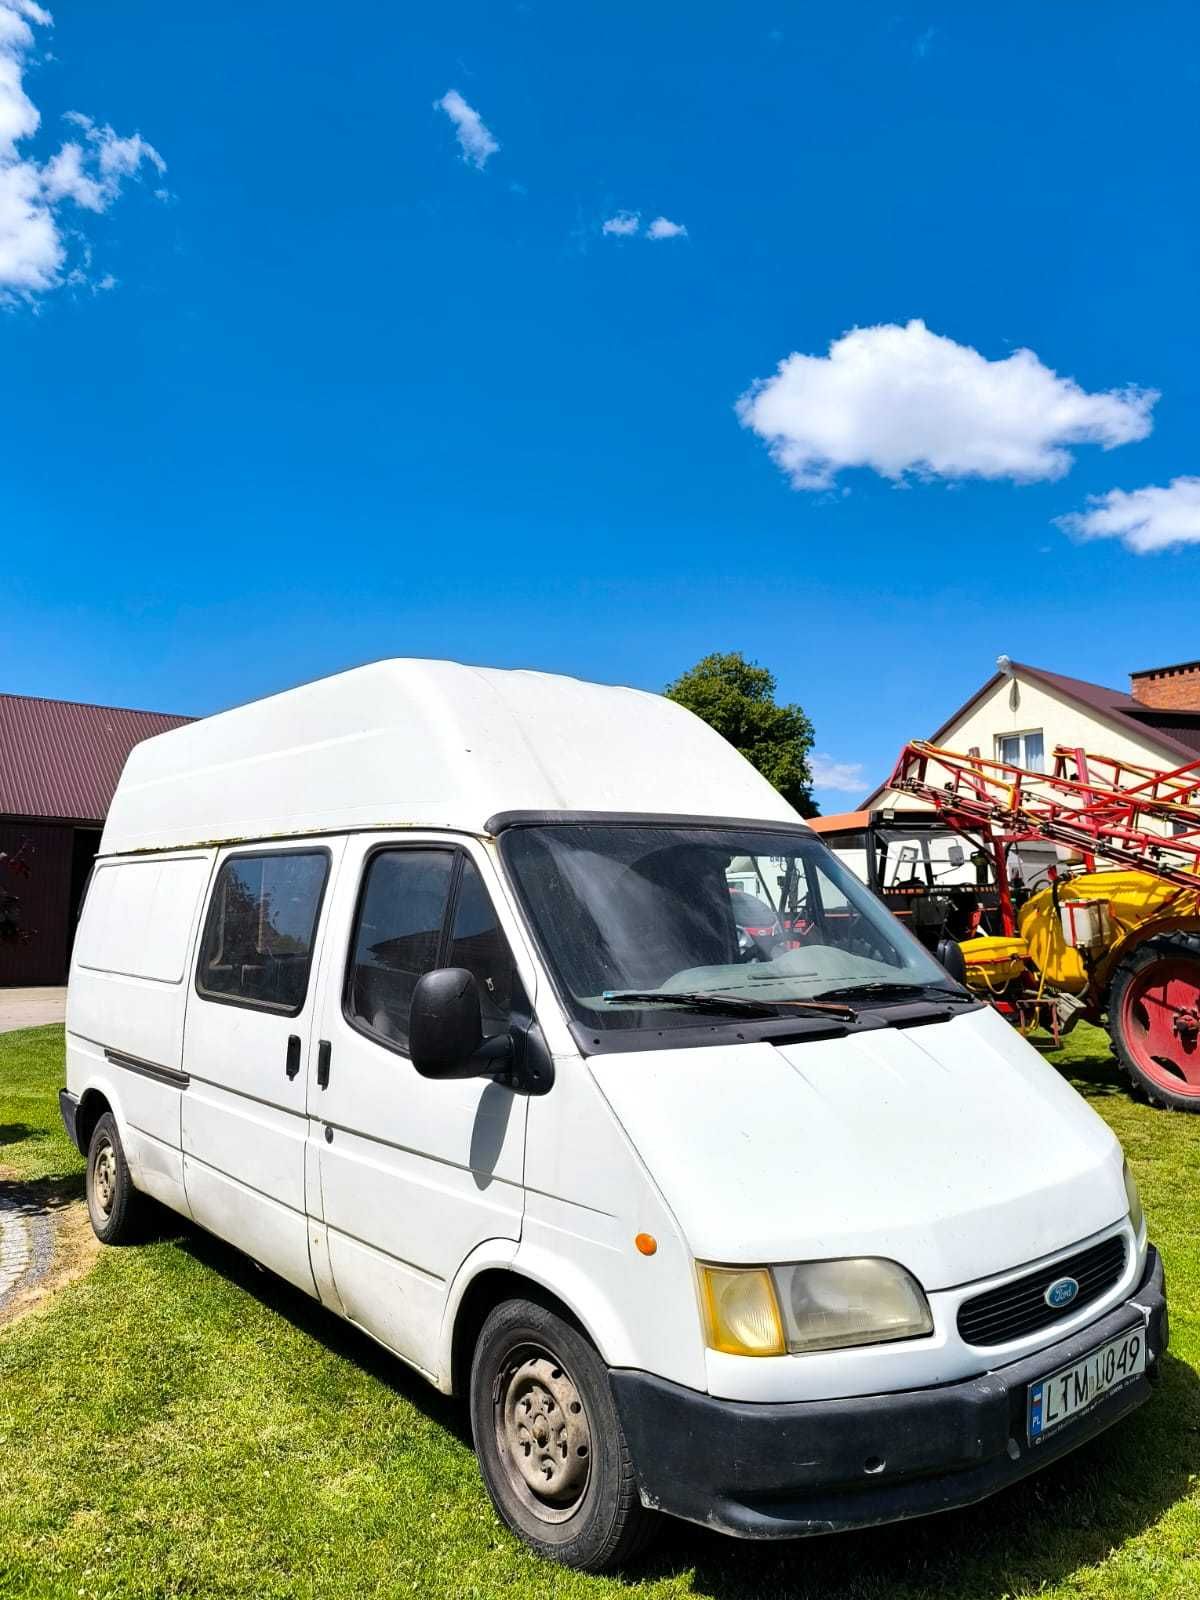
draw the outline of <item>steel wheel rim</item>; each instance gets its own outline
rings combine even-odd
[[[115,1150],[111,1142],[105,1139],[99,1147],[93,1167],[93,1193],[98,1211],[106,1218],[110,1216],[115,1203],[117,1182],[117,1171]]]
[[[585,1500],[591,1476],[592,1442],[590,1423],[580,1393],[559,1358],[542,1348],[526,1345],[513,1350],[505,1360],[492,1393],[497,1452],[508,1481],[521,1503],[542,1522],[560,1525],[575,1516]]]
[[[1200,1098],[1200,962],[1184,957],[1166,957],[1148,964],[1133,976],[1123,995],[1121,1018],[1122,1033],[1136,1066],[1155,1086],[1175,1095]]]

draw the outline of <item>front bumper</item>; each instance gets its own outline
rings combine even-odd
[[[790,1538],[870,1526],[974,1503],[1063,1456],[1141,1405],[1149,1396],[1169,1337],[1163,1271],[1157,1252],[1150,1246],[1143,1282],[1125,1302],[1074,1335],[1021,1360],[968,1380],[928,1389],[851,1399],[781,1404],[760,1404],[720,1400],[637,1371],[613,1371],[611,1380],[644,1502],[668,1513],[746,1538]],[[1027,1386],[1141,1323],[1147,1330],[1148,1371],[1033,1446],[1026,1439]]]

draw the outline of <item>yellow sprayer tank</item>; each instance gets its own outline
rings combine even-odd
[[[1081,874],[1058,884],[1058,908],[1050,885],[1038,891],[1021,907],[1018,917],[1019,931],[1034,966],[1050,987],[1079,995],[1087,989],[1091,978],[1082,951],[1067,944],[1061,908],[1073,901],[1098,901],[1107,904],[1110,927],[1108,948],[1124,942],[1125,938],[1142,925],[1165,916],[1200,915],[1200,891],[1186,891],[1151,875],[1135,871],[1107,871]],[[1105,950],[1092,951],[1093,966],[1103,957]]]

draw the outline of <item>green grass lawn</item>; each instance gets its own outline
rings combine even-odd
[[[709,1596],[732,1600],[780,1597],[996,1600],[1019,1596],[1200,1597],[1200,1118],[1157,1113],[1129,1098],[1100,1033],[1079,1028],[1060,1064],[1123,1139],[1167,1266],[1174,1340],[1163,1383],[1149,1407],[1075,1456],[977,1508],[879,1531],[764,1549],[670,1522],[648,1563],[629,1579],[593,1579],[548,1567],[526,1552],[496,1521],[479,1481],[459,1410],[334,1318],[210,1239],[183,1228],[146,1247],[105,1251],[91,1275],[65,1288],[44,1311],[0,1331],[0,1596],[246,1596]],[[62,1073],[62,1029],[46,1028],[0,1038],[0,1162],[59,1193],[80,1190],[82,1162],[59,1128],[55,1095]]]

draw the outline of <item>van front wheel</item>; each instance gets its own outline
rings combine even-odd
[[[89,1143],[86,1176],[86,1198],[91,1225],[98,1239],[104,1244],[119,1245],[135,1242],[140,1236],[145,1207],[143,1197],[133,1186],[115,1118],[107,1111],[97,1120]]]
[[[501,1520],[539,1553],[568,1566],[599,1574],[627,1564],[648,1542],[655,1520],[642,1505],[604,1362],[584,1335],[548,1308],[526,1300],[504,1301],[489,1314],[477,1340],[471,1369],[470,1404],[473,1437],[485,1484]]]

